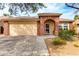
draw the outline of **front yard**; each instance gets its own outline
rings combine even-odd
[[[79,55],[79,46],[76,46],[76,44],[79,45],[79,41],[78,38],[73,38],[76,40],[72,41],[66,41],[68,42],[64,45],[54,45],[52,42],[53,39],[46,39],[45,42],[47,46],[49,53],[49,55],[53,56],[57,56],[62,55],[60,56],[73,55]]]

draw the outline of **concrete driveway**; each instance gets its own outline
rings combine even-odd
[[[45,56],[49,55],[48,52],[46,45],[44,41],[44,39],[48,38],[48,37],[52,38],[54,36],[18,36],[10,37],[6,37],[2,36],[1,38],[0,36],[0,56]]]

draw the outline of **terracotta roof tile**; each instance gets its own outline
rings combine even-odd
[[[0,19],[6,21],[39,21],[39,19],[35,17],[24,16],[16,17],[11,17],[3,16],[5,17],[1,17]]]
[[[62,22],[73,22],[75,20],[70,19],[66,19],[60,18],[59,20]]]
[[[57,13],[39,13],[38,16],[59,16],[63,14]]]

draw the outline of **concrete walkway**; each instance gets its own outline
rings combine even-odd
[[[43,36],[38,36],[36,42],[37,40],[37,45],[36,45],[38,53],[37,54],[41,56],[45,56],[49,55],[48,52],[48,50],[44,40],[47,38],[54,38],[56,36],[50,35],[47,35]]]
[[[44,39],[48,38],[52,38],[56,36],[51,35],[49,36],[18,36],[10,37],[6,37],[2,36],[2,38],[0,35],[0,56],[45,56],[49,55],[48,52],[46,45],[44,41]]]

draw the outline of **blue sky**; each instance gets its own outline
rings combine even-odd
[[[37,16],[38,13],[61,13],[63,14],[59,17],[62,18],[69,19],[73,19],[75,14],[74,15],[74,11],[77,11],[75,9],[68,7],[63,3],[45,3],[43,4],[47,6],[47,8],[45,8],[39,9],[37,13],[33,13],[29,15],[32,16]],[[3,13],[8,13],[8,7],[4,8],[6,9],[0,11],[0,15],[3,15]],[[23,14],[21,14],[21,16],[26,16]]]
[[[32,16],[37,14],[38,13],[44,13],[42,12],[46,13],[44,12],[51,13],[62,13],[62,16],[61,14],[60,18],[73,19],[75,14],[74,15],[74,11],[77,11],[74,9],[66,6],[65,3],[46,3],[48,4],[44,4],[48,7],[46,8],[40,9],[37,13],[33,14],[31,14]]]

